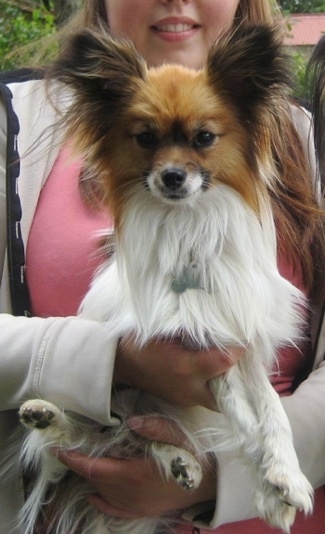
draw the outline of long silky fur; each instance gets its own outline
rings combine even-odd
[[[293,447],[290,426],[266,374],[276,367],[276,351],[282,346],[295,344],[303,338],[303,316],[306,303],[303,294],[279,274],[277,267],[278,244],[276,229],[288,237],[288,257],[293,258],[300,238],[302,244],[304,272],[311,267],[304,225],[298,218],[303,212],[310,221],[317,218],[317,207],[308,183],[307,165],[303,157],[298,165],[283,139],[282,123],[294,136],[287,105],[288,81],[286,62],[275,29],[263,27],[241,28],[212,46],[204,71],[194,71],[175,65],[149,69],[130,43],[90,31],[79,33],[63,52],[51,74],[73,89],[75,99],[64,120],[68,127],[67,136],[92,172],[100,178],[116,223],[116,257],[99,273],[84,300],[80,312],[82,316],[107,322],[113,336],[133,335],[141,346],[154,337],[183,337],[184,342],[195,348],[244,346],[248,354],[222,377],[211,381],[211,389],[223,413],[214,413],[202,408],[178,409],[140,392],[119,392],[112,401],[121,420],[134,412],[146,415],[156,411],[180,425],[200,462],[209,461],[209,454],[224,450],[236,450],[251,462],[256,473],[258,489],[256,503],[258,512],[264,519],[288,532],[297,506],[308,513],[312,506],[312,489],[301,473]],[[175,518],[168,517],[126,521],[105,516],[84,503],[91,490],[87,483],[68,474],[47,451],[48,445],[78,449],[92,456],[154,454],[153,446],[129,433],[125,425],[103,431],[96,423],[68,414],[61,414],[62,428],[53,441],[46,436],[47,431],[32,431],[23,448],[23,464],[39,467],[38,481],[22,513],[27,534],[31,534],[44,500],[48,499],[49,534],[111,534],[115,533],[149,534],[172,531]],[[182,202],[166,202],[152,192],[157,178],[168,162],[184,166],[193,184],[202,179],[201,192]],[[199,128],[216,128],[217,142],[207,150],[197,148],[191,136]],[[156,146],[146,152],[136,145],[136,136],[144,130],[157,135]],[[285,498],[279,497],[278,471],[282,466],[289,485]],[[305,182],[297,186],[289,177],[295,166]],[[164,476],[168,476],[164,462],[154,455]],[[288,165],[283,164],[282,154],[288,155]],[[302,190],[306,184],[306,207]],[[183,288],[184,280],[192,282]]]
[[[325,150],[325,130],[324,126],[325,122],[325,38],[322,37],[317,44],[307,66],[307,81],[310,100],[312,104],[312,110],[314,125],[315,146],[318,157],[319,166],[322,183],[322,193],[324,193],[325,183],[325,160],[324,156]]]

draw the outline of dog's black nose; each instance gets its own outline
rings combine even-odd
[[[173,168],[169,168],[171,169],[167,169],[162,173],[161,177],[164,185],[169,189],[174,191],[180,188],[185,181],[186,179],[186,172],[181,169]]]

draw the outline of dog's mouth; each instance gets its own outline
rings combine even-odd
[[[147,183],[150,190],[154,196],[163,200],[175,202],[183,201],[199,194],[208,188],[209,180],[207,173],[199,172],[187,172],[183,169],[178,167],[171,167],[158,172],[153,172],[148,174],[147,179]]]
[[[198,191],[194,193],[189,193],[188,191],[184,191],[177,193],[179,194],[174,194],[167,191],[164,191],[160,190],[159,192],[155,191],[154,196],[158,197],[166,201],[170,201],[174,203],[186,200],[189,198],[191,198],[199,193]]]
[[[187,191],[183,191],[178,194],[171,194],[168,192],[164,192],[163,195],[166,198],[170,200],[174,200],[176,201],[187,197],[188,196],[189,196]]]

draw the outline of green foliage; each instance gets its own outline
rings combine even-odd
[[[279,4],[280,4],[285,13],[314,13],[325,12],[325,0],[279,0]]]
[[[294,95],[300,98],[306,98],[306,82],[305,78],[306,74],[306,68],[308,60],[307,52],[301,47],[292,47],[289,52],[293,60],[292,64],[294,77]],[[285,15],[289,15],[292,13],[325,13],[325,0],[278,0],[278,2],[282,8]],[[288,25],[290,25],[289,18],[288,20]]]
[[[300,52],[295,48],[290,54],[292,58],[293,78],[294,86],[293,91],[293,95],[304,100],[308,99],[306,92],[306,70],[308,59],[304,54]]]
[[[31,53],[31,49],[27,45],[34,41],[38,41],[43,38],[52,34],[55,30],[55,19],[53,13],[53,4],[51,1],[43,3],[41,0],[32,0],[20,2],[0,0],[0,70],[7,70],[19,65],[28,64]]]

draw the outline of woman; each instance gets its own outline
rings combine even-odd
[[[0,301],[2,314],[0,318],[1,436],[3,447],[15,428],[17,407],[25,400],[37,396],[106,424],[115,424],[114,416],[110,414],[110,393],[112,384],[127,384],[155,394],[174,403],[188,406],[198,404],[213,409],[214,405],[208,386],[209,379],[224,372],[242,355],[241,351],[231,351],[230,357],[215,351],[197,354],[184,349],[176,342],[163,343],[155,339],[139,353],[134,347],[121,345],[106,332],[104,325],[74,317],[100,259],[94,259],[95,246],[94,232],[113,225],[105,211],[92,209],[79,192],[88,195],[86,187],[78,185],[82,171],[79,163],[72,160],[66,147],[62,146],[62,130],[52,127],[58,122],[57,111],[66,105],[66,94],[54,85],[46,88],[43,79],[24,80],[2,88],[3,104],[0,108],[2,121],[0,170],[1,264],[3,268]],[[257,520],[252,524],[241,520],[254,516],[253,489],[249,469],[238,459],[218,456],[217,473],[205,472],[202,485],[194,492],[184,492],[176,484],[163,482],[151,461],[103,459],[91,462],[80,455],[60,451],[60,459],[83,476],[90,477],[94,487],[93,504],[105,512],[122,517],[139,517],[182,508],[189,523],[212,528],[236,521],[241,523],[221,527],[220,532],[269,532],[268,526]],[[276,4],[267,0],[134,0],[131,9],[129,0],[87,0],[80,15],[71,27],[108,25],[111,32],[131,39],[150,65],[174,61],[196,69],[203,65],[211,42],[220,34],[243,20],[254,22],[274,22],[277,15]],[[278,391],[284,394],[283,403],[293,428],[296,446],[302,467],[316,488],[325,482],[325,424],[323,413],[325,398],[325,369],[321,366],[291,395],[294,379],[314,364],[311,350],[304,360],[299,351],[283,357],[282,374],[275,380]],[[11,470],[8,479],[1,483],[0,533],[7,534],[14,525],[23,497],[21,478]],[[149,424],[134,416],[129,423],[134,430],[154,439],[175,443],[182,442],[182,435],[153,418]],[[11,224],[8,228],[8,251],[5,236],[5,172],[7,154],[11,164],[8,169],[8,184]],[[302,110],[293,107],[293,117],[307,147],[309,120]],[[25,278],[28,282],[32,317],[23,317],[28,307]],[[294,269],[290,265],[285,267],[287,276],[292,278]],[[310,243],[318,239],[311,230]],[[41,73],[35,71],[32,78],[42,78]],[[22,255],[22,243],[25,247],[26,262]],[[315,368],[323,357],[320,351]],[[6,110],[9,116],[7,132]],[[15,534],[21,532],[16,524]],[[94,365],[89,366],[93,354]]]

